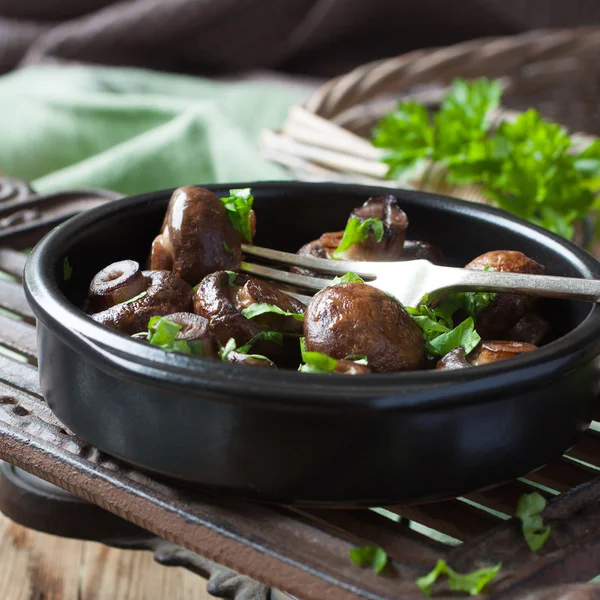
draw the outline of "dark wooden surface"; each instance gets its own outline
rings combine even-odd
[[[503,568],[493,587],[493,598],[579,599],[600,597],[597,585],[564,588],[565,584],[586,582],[600,571],[600,436],[591,430],[566,456],[532,475],[459,499],[417,506],[386,507],[389,513],[402,516],[402,523],[369,510],[332,510],[256,504],[199,492],[191,493],[166,484],[107,457],[61,426],[42,399],[37,380],[34,324],[20,285],[24,254],[4,248],[0,254],[0,345],[11,354],[0,354],[0,457],[156,534],[255,579],[291,593],[304,600],[401,599],[422,598],[414,579],[430,571],[438,558],[446,558],[456,570],[467,571],[502,560]],[[530,553],[514,520],[507,520],[514,512],[521,493],[537,490],[536,482],[550,488],[546,519],[554,528],[546,546],[536,554]],[[392,558],[392,566],[381,576],[355,566],[347,556],[353,545],[381,545]],[[415,522],[458,540],[458,545],[441,542],[415,530]],[[441,598],[445,596],[442,586],[434,588]],[[574,459],[587,461],[585,466]]]

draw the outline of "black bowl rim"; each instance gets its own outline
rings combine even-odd
[[[507,390],[530,388],[550,376],[559,377],[600,353],[600,307],[594,304],[584,321],[564,336],[533,352],[512,359],[467,370],[443,371],[419,371],[356,377],[333,374],[306,374],[291,370],[271,371],[183,355],[169,354],[100,325],[68,301],[51,274],[56,272],[57,250],[68,246],[68,240],[92,224],[116,212],[137,208],[141,205],[162,202],[174,191],[169,189],[124,198],[84,212],[70,219],[49,233],[35,246],[26,263],[24,282],[27,298],[40,322],[77,351],[84,354],[114,375],[174,390],[193,396],[210,394],[216,398],[240,399],[273,405],[285,410],[298,410],[309,407],[323,409],[401,409],[410,410],[479,402],[483,393],[487,401],[500,400]],[[560,252],[585,278],[600,278],[600,263],[588,253],[571,242],[499,209],[433,194],[395,188],[347,184],[270,181],[204,185],[217,193],[228,193],[228,189],[250,187],[256,192],[262,190],[303,191],[313,193],[351,191],[366,196],[400,193],[406,198],[440,209],[467,214],[504,227]]]

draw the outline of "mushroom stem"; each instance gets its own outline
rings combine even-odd
[[[148,283],[142,274],[138,263],[132,260],[123,260],[109,265],[97,273],[90,284],[88,293],[90,300],[90,312],[98,312],[131,299],[144,292],[148,287]]]

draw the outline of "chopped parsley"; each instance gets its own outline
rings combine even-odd
[[[372,567],[376,574],[380,574],[385,568],[388,562],[388,557],[386,552],[382,548],[375,546],[365,546],[361,547],[356,547],[350,550],[349,556],[352,561],[359,566],[364,567]]]
[[[382,241],[384,233],[384,228],[381,219],[377,218],[370,218],[363,220],[356,217],[351,217],[347,224],[341,241],[338,247],[332,254],[332,259],[339,259],[342,254],[352,246],[363,241],[368,238],[369,234],[372,232],[377,243]]]
[[[346,283],[364,283],[363,279],[355,273],[349,272],[344,275],[340,277],[335,277],[332,281],[332,285],[336,285]]]
[[[127,305],[132,303],[146,296],[148,292],[144,291],[130,299],[121,303],[123,305]]]
[[[178,352],[186,354],[203,355],[203,344],[202,340],[187,341],[175,339],[182,328],[179,324],[175,323],[164,317],[158,316],[154,316],[149,320],[147,333],[136,334],[131,337],[140,338],[145,338],[151,344],[158,347],[167,352]]]
[[[280,332],[266,331],[265,332],[261,332],[254,336],[250,341],[236,349],[236,351],[242,353],[247,354],[250,349],[257,343],[261,341],[266,341],[275,343],[282,346],[283,340],[283,336]]]
[[[244,189],[234,189],[230,190],[230,196],[220,198],[228,213],[229,218],[234,228],[241,233],[247,242],[252,243],[251,218],[251,214],[254,198],[249,187]]]
[[[238,273],[231,271],[225,271],[228,275],[228,286],[233,286],[237,277]]]
[[[70,264],[69,261],[68,257],[65,256],[63,260],[63,279],[65,282],[70,281],[71,277],[72,277],[73,269]]]
[[[448,579],[448,586],[450,590],[454,591],[467,593],[473,596],[478,595],[491,580],[497,575],[501,568],[502,562],[492,567],[482,568],[467,574],[462,574],[458,573],[449,567],[445,560],[439,559],[432,571],[428,574],[416,580],[416,584],[426,596],[430,596],[433,585],[441,575],[446,575]]]
[[[522,521],[522,531],[524,538],[532,552],[535,552],[542,548],[549,536],[551,529],[549,525],[544,526],[543,519],[540,513],[546,508],[546,501],[544,497],[536,491],[532,493],[522,495],[519,499],[517,507],[516,516]]]
[[[304,320],[304,313],[295,313],[281,309],[278,306],[266,303],[255,303],[241,311],[242,315],[249,319],[251,319],[266,313],[272,313],[284,316],[288,316],[300,321]]]
[[[220,355],[221,360],[226,361],[229,354],[236,349],[236,342],[234,338],[230,338],[224,347],[222,347],[219,353]]]

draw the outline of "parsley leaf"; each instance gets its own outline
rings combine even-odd
[[[147,341],[151,344],[159,347],[166,352],[178,352],[188,354],[203,355],[203,342],[200,340],[193,341],[179,340],[175,339],[182,327],[182,326],[164,317],[156,316],[150,319],[148,325],[148,331],[146,335]],[[139,333],[134,337],[142,337]]]
[[[220,353],[220,357],[222,361],[226,361],[229,354],[236,349],[236,343],[234,338],[230,338],[224,347],[222,347],[219,353]]]
[[[458,573],[449,567],[445,560],[439,559],[432,571],[428,574],[416,580],[416,584],[426,596],[430,596],[433,585],[441,575],[447,575],[449,589],[453,591],[464,592],[474,596],[480,593],[487,584],[497,575],[501,568],[502,562],[492,567],[482,568],[467,574],[462,574]]]
[[[65,282],[70,280],[72,276],[73,270],[69,262],[68,257],[65,256],[63,260],[63,279]]]
[[[364,283],[364,281],[361,277],[356,274],[352,272],[349,272],[341,277],[335,277],[332,282],[332,285],[336,285],[346,283],[350,283],[355,282],[360,283]]]
[[[234,189],[230,190],[230,196],[221,198],[226,209],[230,220],[235,229],[240,232],[247,242],[252,243],[251,220],[251,212],[254,198],[249,187],[244,189]]]
[[[341,255],[353,245],[359,243],[368,238],[369,234],[372,232],[377,243],[382,242],[384,231],[382,220],[378,218],[370,218],[362,220],[356,217],[351,217],[347,224],[341,241],[338,247],[331,255],[333,259],[339,259]]]
[[[521,114],[512,122],[502,122],[495,130],[491,129],[490,114],[499,105],[501,93],[499,82],[482,79],[469,83],[457,78],[437,111],[431,118],[425,107],[413,102],[401,102],[395,110],[383,118],[375,129],[372,144],[390,151],[382,158],[389,166],[388,177],[398,177],[424,160],[440,165],[450,183],[468,183],[481,185],[485,194],[501,208],[565,237],[573,238],[574,221],[584,218],[599,201],[597,195],[600,190],[600,141],[596,141],[579,153],[574,151],[573,142],[564,128],[543,118],[533,109]]]
[[[146,296],[148,292],[144,291],[130,299],[121,303],[123,305],[127,305],[132,303]]]
[[[228,275],[228,286],[233,286],[237,277],[238,273],[231,271],[225,271]]]
[[[352,561],[359,566],[364,567],[372,567],[376,574],[380,574],[386,566],[388,561],[388,557],[386,552],[382,548],[374,546],[366,546],[362,547],[356,547],[350,550],[349,555]]]
[[[440,334],[426,343],[427,348],[432,355],[443,356],[452,350],[459,347],[464,348],[467,354],[473,350],[481,340],[480,336],[475,329],[473,318],[469,317],[462,322],[452,330]]]
[[[241,311],[242,315],[249,319],[251,319],[266,313],[275,313],[284,316],[288,316],[300,321],[304,320],[304,313],[295,313],[284,310],[274,305],[266,303],[255,303]]]
[[[537,492],[522,495],[519,499],[517,507],[516,516],[522,521],[522,530],[524,538],[532,552],[535,552],[542,548],[549,536],[551,529],[549,525],[544,526],[543,519],[540,513],[544,510],[546,503],[545,498]]]
[[[269,341],[281,345],[283,344],[283,336],[280,332],[266,331],[265,332],[261,332],[256,335],[248,342],[244,345],[236,349],[236,351],[242,353],[247,354],[250,349],[257,343],[261,341]]]

